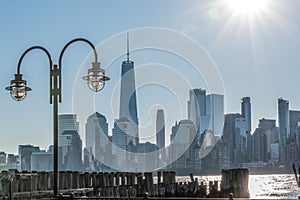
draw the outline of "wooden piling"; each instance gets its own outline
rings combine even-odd
[[[161,171],[157,171],[157,185],[160,186],[161,182]]]
[[[221,191],[223,193],[223,197],[228,197],[228,196],[231,192],[235,198],[249,198],[250,196],[248,188],[249,174],[249,173],[248,169],[247,169],[239,168],[241,169],[236,169],[222,170],[222,174]]]
[[[120,174],[121,173],[117,172],[115,174],[115,185],[118,186],[120,185]]]

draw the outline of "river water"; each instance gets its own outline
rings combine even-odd
[[[291,174],[285,174],[281,175],[275,174],[277,175],[250,175],[249,180],[249,186],[250,198],[257,199],[297,199],[300,195],[300,191],[295,180],[295,176]],[[194,177],[201,181],[205,181],[207,185],[209,181],[218,180],[218,181],[222,180],[220,176],[196,176]],[[191,180],[188,176],[178,176],[176,182],[183,182]]]

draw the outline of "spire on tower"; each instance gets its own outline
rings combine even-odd
[[[127,31],[127,62],[129,62],[129,34]]]

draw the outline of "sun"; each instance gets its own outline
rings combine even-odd
[[[270,2],[270,0],[226,0],[229,6],[236,14],[251,15],[258,13],[267,9],[268,5]]]

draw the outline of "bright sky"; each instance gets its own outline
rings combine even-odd
[[[240,99],[244,96],[250,96],[252,103],[252,129],[256,127],[260,118],[272,118],[277,119],[277,98],[282,97],[289,100],[291,109],[300,109],[300,94],[298,90],[298,83],[300,71],[300,60],[299,56],[300,46],[300,2],[296,0],[251,0],[239,0],[203,0],[199,1],[163,0],[142,1],[136,0],[120,1],[112,0],[108,1],[86,0],[61,1],[57,0],[48,1],[26,0],[28,1],[1,2],[0,11],[1,38],[0,53],[0,112],[1,123],[0,130],[0,151],[5,151],[9,153],[17,153],[17,145],[22,144],[33,144],[45,149],[52,143],[52,107],[49,103],[49,73],[47,57],[41,52],[37,51],[29,53],[22,64],[21,71],[32,90],[23,102],[15,102],[4,89],[9,83],[16,71],[18,61],[22,53],[28,48],[34,45],[41,45],[49,50],[55,63],[57,63],[60,51],[67,42],[77,37],[85,37],[98,46],[110,37],[135,29],[146,27],[154,27],[171,29],[191,37],[204,48],[217,66],[224,83],[225,93],[225,113],[240,112]],[[76,77],[81,65],[90,51],[87,45],[78,43],[69,47],[63,58],[63,102],[59,108],[60,113],[73,113],[73,89]],[[156,109],[163,105],[169,110],[176,110],[178,105],[159,101],[151,91],[164,92],[163,88],[152,85],[153,89],[138,91],[139,116],[141,124],[150,124],[154,122]],[[125,59],[125,54],[112,63],[106,73],[112,78],[111,85],[109,81],[102,92],[97,94],[96,110],[108,117],[108,124],[112,127],[115,113],[109,106],[101,104],[103,99],[110,98],[120,75],[120,69],[121,61]],[[177,67],[176,65],[189,66],[177,57],[164,52],[145,50],[131,52],[131,58],[137,66],[152,63]],[[181,119],[180,113],[169,111],[166,120],[168,134],[175,121]],[[124,54],[126,50],[126,43],[125,38],[123,43],[105,51],[112,51],[117,47],[123,48]],[[193,87],[206,87],[200,79],[198,83],[192,82]],[[84,141],[84,121],[80,121],[81,130],[80,134]],[[99,49],[99,55],[104,53]],[[133,44],[135,39],[130,37]],[[115,109],[119,110],[116,104]]]

